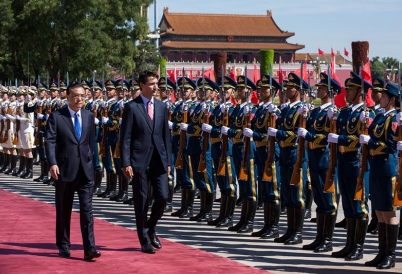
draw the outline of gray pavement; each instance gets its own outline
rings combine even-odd
[[[354,262],[347,262],[342,259],[331,258],[330,253],[319,254],[301,249],[301,245],[288,246],[251,237],[249,235],[233,233],[224,228],[218,228],[173,217],[169,215],[164,215],[157,227],[157,232],[160,237],[190,246],[255,267],[266,270],[272,273],[316,273],[320,274],[341,273],[369,273],[373,272],[386,273],[402,273],[402,241],[398,241],[397,252],[397,263],[395,268],[390,270],[378,270],[374,268],[364,267],[364,262],[373,259],[377,252],[377,236],[368,234],[366,238],[364,259]],[[48,186],[44,184],[0,174],[0,188],[14,193],[54,205],[54,187]],[[133,207],[95,197],[93,201],[94,217],[134,230],[135,222]],[[315,239],[315,224],[306,220],[303,235],[304,243],[308,243]],[[343,247],[346,237],[346,230],[337,228],[334,234],[334,252]],[[263,226],[263,218],[262,211],[257,211],[255,222],[255,232]],[[280,230],[282,234],[285,229],[286,219],[284,215],[280,217]],[[174,194],[174,208],[178,208],[180,204],[180,195]],[[214,203],[214,216],[218,216],[219,204]],[[238,220],[240,208],[236,208],[235,221]],[[343,218],[343,212],[340,206],[338,219]],[[199,200],[195,201],[195,213],[199,207]],[[74,211],[78,209],[77,198],[74,205]],[[35,165],[35,174],[39,173],[39,168]],[[137,247],[140,243],[127,243]],[[178,264],[181,258],[177,258]],[[111,237],[118,237],[116,234]]]

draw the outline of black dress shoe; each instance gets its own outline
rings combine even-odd
[[[123,204],[130,204],[133,200],[133,198],[129,198],[128,200],[124,201],[123,200]]]
[[[58,256],[61,257],[65,258],[69,258],[70,256],[70,251],[68,250],[59,250]]]
[[[155,252],[155,251],[151,244],[148,243],[144,245],[141,248],[141,252],[150,254],[154,254]]]
[[[155,233],[150,233],[148,234],[150,239],[151,243],[152,246],[158,249],[161,249],[162,247],[162,246],[158,238]]]
[[[99,258],[101,256],[101,252],[97,251],[96,250],[94,247],[91,247],[84,255],[84,260],[91,260],[95,258]]]

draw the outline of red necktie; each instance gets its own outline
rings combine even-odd
[[[152,102],[150,101],[148,101],[148,114],[151,120],[153,120],[153,111]]]

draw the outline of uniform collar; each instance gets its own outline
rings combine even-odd
[[[296,101],[294,102],[289,104],[290,109],[291,108],[297,104],[301,102],[300,101]]]

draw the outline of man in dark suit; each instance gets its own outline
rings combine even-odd
[[[168,196],[168,174],[170,173],[171,159],[171,150],[170,133],[168,125],[168,114],[167,109],[164,103],[154,98],[158,85],[158,75],[150,71],[143,71],[138,78],[142,94],[125,105],[122,120],[120,136],[122,141],[120,150],[121,154],[121,163],[124,175],[132,179],[133,194],[137,231],[140,243],[142,247],[142,252],[149,253],[155,253],[154,247],[158,249],[162,247],[160,242],[155,233],[155,227],[159,219],[162,217]],[[148,192],[148,179],[152,184],[154,193],[154,201],[150,217],[147,221],[148,202],[147,200]]]
[[[70,228],[71,214],[75,190],[78,194],[80,209],[80,221],[84,250],[84,259],[89,260],[100,257],[100,252],[96,250],[95,246],[92,209],[92,200],[94,181],[94,171],[92,162],[93,156],[94,130],[94,117],[92,113],[82,108],[85,97],[85,91],[82,85],[78,83],[73,83],[67,88],[68,107],[60,109],[52,113],[47,122],[47,128],[45,141],[46,155],[49,163],[51,176],[56,180],[55,187],[56,217],[56,244],[59,249],[59,256],[64,257],[70,257]]]

